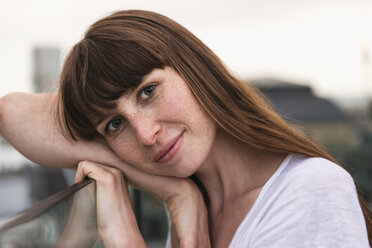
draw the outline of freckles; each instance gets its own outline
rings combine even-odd
[[[132,146],[124,146],[126,145],[119,147],[115,147],[115,149],[113,149],[118,156],[128,163],[132,165],[134,165],[141,161],[141,155],[138,149],[136,149]]]
[[[183,100],[184,96],[185,95],[170,92],[166,95],[162,96],[162,99],[160,99],[161,104],[160,104],[157,112],[157,116],[164,119],[171,120],[176,120],[182,118],[183,118],[184,114],[185,114],[188,107],[187,105],[188,103]]]
[[[137,156],[138,150],[136,144],[125,137],[120,137],[120,136],[115,139],[115,140],[108,143],[109,145],[119,156],[125,160],[132,160],[134,156],[135,157]]]

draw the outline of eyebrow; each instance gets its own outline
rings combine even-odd
[[[100,114],[98,118],[99,119],[96,119],[93,121],[92,122],[93,125],[96,130],[104,121],[105,120],[111,116],[113,114],[108,112],[107,114]]]
[[[94,121],[93,126],[96,128],[102,124],[102,122],[108,117],[102,117],[98,119],[99,120],[95,122]]]
[[[153,70],[144,76],[143,77],[140,83],[138,84],[140,85],[144,83],[148,83],[146,82],[151,81],[155,79],[153,78],[157,78],[159,73],[157,70],[162,70],[158,68],[154,68]]]

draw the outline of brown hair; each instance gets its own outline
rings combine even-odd
[[[254,149],[284,154],[293,152],[315,157],[322,157],[337,163],[337,161],[320,147],[305,136],[294,129],[275,112],[261,92],[250,84],[240,81],[229,72],[217,56],[205,45],[189,31],[174,21],[162,15],[152,12],[136,10],[129,10],[116,12],[94,23],[87,31],[84,38],[73,47],[64,64],[60,80],[60,120],[73,139],[81,138],[88,139],[92,138],[97,134],[92,121],[106,109],[114,107],[115,102],[124,92],[137,86],[141,81],[143,77],[154,69],[169,66],[181,75],[202,107],[217,124],[221,128]],[[360,196],[358,195],[367,225],[369,239],[371,245],[372,214]]]

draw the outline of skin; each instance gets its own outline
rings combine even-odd
[[[280,165],[285,156],[271,153],[253,150],[216,127],[213,122],[201,108],[180,76],[170,68],[166,67],[151,72],[135,90],[125,93],[117,102],[117,107],[106,114],[104,119],[97,123],[97,130],[106,139],[89,142],[79,141],[73,143],[65,139],[52,120],[56,95],[11,95],[0,100],[0,132],[9,142],[30,159],[41,164],[47,164],[57,167],[73,166],[79,163],[76,178],[77,182],[86,176],[96,179],[97,183],[98,215],[100,220],[99,231],[101,240],[109,247],[119,247],[125,244],[137,247],[144,247],[144,242],[138,231],[128,197],[127,181],[139,188],[148,192],[166,203],[172,219],[172,247],[227,247],[239,225],[252,206],[265,183]],[[173,157],[164,163],[156,159],[158,155],[175,137],[179,137],[179,148]],[[192,181],[186,178],[195,173],[206,189],[210,204],[206,206],[200,191]],[[128,235],[122,234],[117,227],[130,225]],[[107,233],[117,233],[115,239],[107,240]],[[24,140],[35,140],[34,147],[29,147]],[[41,143],[43,137],[50,139]],[[40,149],[46,152],[40,156]]]

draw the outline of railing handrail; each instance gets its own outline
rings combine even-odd
[[[69,187],[35,204],[29,208],[15,215],[0,221],[0,233],[8,229],[21,224],[29,221],[41,215],[45,211],[59,202],[67,198],[94,181],[93,179],[86,179]]]

